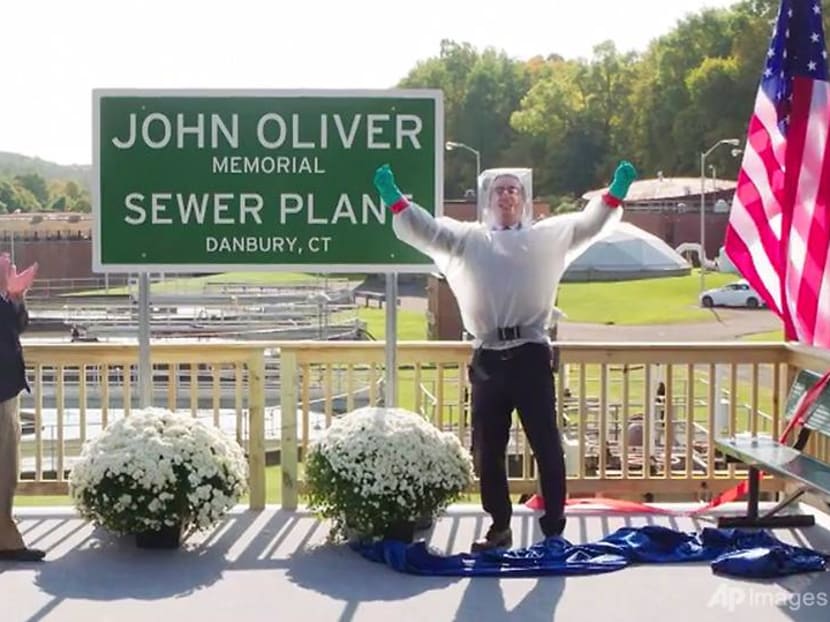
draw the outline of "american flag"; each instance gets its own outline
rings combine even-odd
[[[821,347],[830,347],[830,156],[828,136],[830,117],[830,90],[821,6],[819,0],[782,0],[779,9],[747,134],[747,141],[725,238],[725,253],[738,270],[782,319],[786,339]]]

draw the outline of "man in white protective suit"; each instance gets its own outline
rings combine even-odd
[[[472,430],[479,466],[480,488],[483,508],[493,520],[484,538],[473,543],[472,552],[512,547],[511,506],[505,460],[512,414],[515,408],[536,460],[545,508],[540,524],[544,537],[559,536],[565,528],[566,473],[560,434],[556,421],[551,342],[548,337],[557,287],[567,266],[598,238],[606,234],[622,217],[621,204],[637,175],[632,163],[621,161],[608,190],[590,201],[581,212],[561,214],[533,222],[531,177],[529,169],[499,169],[484,171],[479,178],[479,222],[462,222],[446,217],[435,218],[398,189],[391,167],[384,165],[375,171],[374,184],[393,215],[393,230],[398,238],[430,257],[445,277],[456,298],[466,331],[473,337],[473,355],[468,369],[471,391]]]

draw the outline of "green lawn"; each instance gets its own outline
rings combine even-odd
[[[700,288],[699,271],[687,276],[602,283],[564,283],[560,286],[558,306],[567,316],[567,321],[588,323],[642,325],[714,320],[712,311],[701,308],[697,301]],[[736,280],[735,274],[707,273],[704,286],[708,289]]]
[[[760,342],[774,341],[779,342],[784,340],[783,329],[778,329],[780,330],[758,333],[744,336],[743,340],[747,341]]]
[[[427,340],[427,318],[425,312],[398,309],[397,316],[397,336],[399,341],[422,341]],[[386,309],[358,308],[358,318],[366,322],[368,332],[378,340],[384,340],[386,333]]]
[[[50,506],[51,507],[64,506],[71,505],[71,499],[67,496],[39,496],[17,495],[14,500],[14,506],[19,507]]]

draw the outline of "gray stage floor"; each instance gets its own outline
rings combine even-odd
[[[47,549],[45,564],[0,564],[0,621],[112,621],[116,622],[219,621],[380,621],[415,620],[419,622],[513,620],[691,621],[728,620],[735,622],[830,620],[830,573],[805,575],[773,581],[745,581],[715,576],[707,564],[633,566],[604,575],[538,578],[430,578],[399,574],[389,568],[365,560],[344,546],[326,545],[327,527],[305,511],[289,512],[276,506],[256,514],[240,507],[215,531],[190,538],[180,551],[137,551],[130,539],[116,539],[81,522],[69,508],[19,508],[18,515],[28,543]],[[571,514],[565,536],[574,543],[596,540],[624,525],[658,524],[693,532],[713,523],[665,516],[622,516],[587,508]],[[428,535],[430,546],[444,553],[463,552],[487,527],[487,519],[475,506],[453,506]],[[814,528],[776,531],[784,541],[830,551],[830,517],[820,514]],[[514,519],[514,546],[529,545],[540,538],[533,512],[517,507]]]

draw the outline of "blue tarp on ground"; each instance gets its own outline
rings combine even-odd
[[[821,552],[785,544],[767,531],[705,528],[700,533],[689,533],[651,525],[642,527],[624,527],[596,542],[576,545],[560,537],[552,537],[527,548],[494,551],[472,554],[466,553],[444,556],[431,552],[423,541],[408,544],[400,541],[387,540],[371,543],[355,543],[351,546],[364,557],[374,562],[383,563],[400,572],[425,576],[530,576],[595,574],[620,570],[631,564],[656,564],[694,562],[709,562],[713,571],[724,575],[752,578],[769,578],[801,573],[826,571],[828,556]]]

